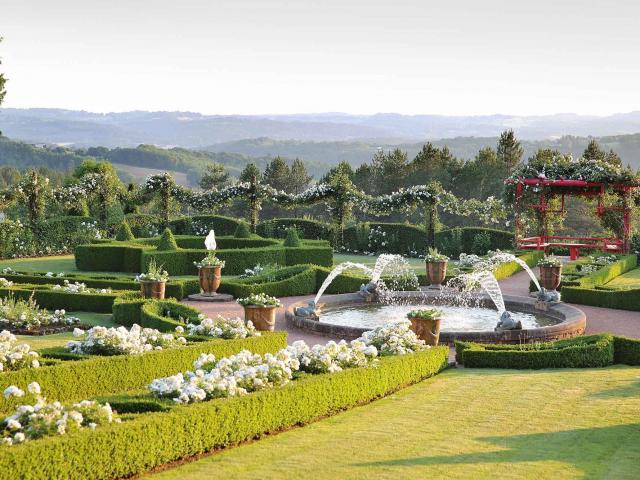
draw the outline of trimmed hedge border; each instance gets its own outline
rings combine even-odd
[[[498,368],[521,369],[564,368],[585,368],[602,367],[614,364],[640,365],[640,340],[614,336],[610,334],[599,334],[549,342],[515,345],[493,344],[482,344],[458,341],[455,342],[457,362],[469,368]]]
[[[135,323],[143,327],[156,329],[166,332],[173,332],[177,326],[185,326],[177,318],[181,317],[188,321],[197,322],[200,311],[190,306],[178,302],[174,299],[156,300],[143,298],[139,293],[130,293],[122,296],[115,301],[113,307],[113,320],[118,324],[130,327]]]
[[[306,423],[376,399],[436,374],[447,366],[448,347],[437,347],[424,352],[383,358],[377,368],[356,368],[328,374],[305,376],[283,387],[260,391],[249,395],[174,407],[169,412],[156,412],[137,415],[131,420],[98,428],[93,431],[77,431],[63,436],[49,437],[0,450],[0,478],[32,480],[46,478],[85,479],[102,479],[119,478],[141,473],[166,463],[249,440],[263,434]],[[181,369],[177,365],[173,372]]]
[[[34,369],[25,369],[0,373],[0,391],[11,385],[20,385],[24,387],[34,381],[39,383],[48,398],[65,402],[76,401],[93,397],[120,393],[130,390],[143,388],[154,379],[175,374],[176,372],[192,369],[193,363],[201,353],[212,353],[218,358],[233,355],[245,349],[260,353],[274,352],[286,347],[287,332],[263,332],[262,336],[229,340],[215,339],[204,341],[196,341],[189,345],[182,347],[148,352],[140,355],[90,356],[83,359],[62,361],[58,359],[55,364]],[[20,403],[19,399],[0,397],[0,412],[6,412]],[[42,350],[43,358],[46,358],[46,350]],[[7,466],[1,460],[0,465]]]
[[[15,284],[14,286],[6,288],[0,288],[0,296],[5,297],[12,295],[16,298],[28,300],[32,296],[40,307],[51,309],[64,309],[70,311],[84,311],[100,313],[111,313],[114,302],[119,296],[123,295],[123,291],[102,294],[92,293],[68,293],[61,290],[53,290],[51,286],[45,285]]]
[[[76,246],[75,255],[76,266],[79,270],[92,271],[108,271],[137,273],[145,271],[150,261],[154,259],[172,275],[197,275],[197,269],[193,263],[201,260],[207,254],[204,248],[183,248],[171,251],[158,251],[154,246],[157,242],[156,238],[135,242],[122,242],[112,241],[108,243],[102,242]],[[220,249],[216,250],[216,256],[227,262],[223,273],[228,275],[241,274],[245,269],[254,267],[257,263],[266,264],[278,264],[287,266],[312,263],[331,267],[333,263],[333,252],[328,242],[314,240],[304,241],[302,247],[284,247],[281,241],[255,238],[247,239],[219,238]],[[196,241],[202,247],[203,237],[176,237],[178,245],[193,245]]]
[[[77,274],[67,274],[63,277],[46,277],[42,271],[40,275],[34,275],[33,272],[18,272],[18,274],[0,274],[0,276],[17,284],[46,285],[62,284],[65,279],[71,282],[80,282],[91,288],[110,288],[113,290],[119,290],[138,291],[141,285],[132,278],[125,278],[105,275]],[[199,293],[200,289],[198,280],[176,279],[171,279],[166,283],[165,292],[167,297],[171,297],[180,300],[194,293]]]

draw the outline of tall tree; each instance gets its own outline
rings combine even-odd
[[[229,174],[223,165],[215,162],[214,162],[206,166],[205,170],[199,182],[199,186],[204,190],[221,189],[229,184]]]
[[[301,193],[307,189],[313,177],[308,172],[305,164],[303,160],[296,158],[293,162],[290,169],[290,182],[289,189],[291,193],[297,194]]]
[[[259,168],[255,162],[249,162],[244,168],[241,172],[238,179],[242,182],[251,182],[254,176],[258,181],[262,181],[262,174]]]
[[[408,172],[407,153],[397,148],[388,152],[380,150],[375,154],[372,160],[372,169],[374,173],[375,190],[377,194],[387,194],[396,191],[400,188],[404,187],[406,182]]]
[[[521,162],[524,151],[520,143],[517,139],[513,130],[505,130],[500,136],[497,146],[496,154],[498,162],[505,166],[509,174],[512,171],[514,167]]]
[[[279,156],[274,157],[265,169],[263,181],[278,190],[288,191],[290,186],[290,178],[291,172],[289,167],[283,158]]]
[[[622,161],[619,155],[612,150],[605,152],[600,146],[595,139],[591,139],[584,151],[582,157],[588,160],[594,160],[603,161],[613,165],[622,166]]]
[[[345,161],[341,161],[337,166],[333,167],[321,178],[319,183],[329,183],[331,179],[336,175],[346,175],[351,181],[354,177],[354,171],[350,164]]]

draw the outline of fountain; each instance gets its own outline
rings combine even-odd
[[[365,331],[390,322],[404,320],[409,310],[437,305],[443,312],[441,342],[451,343],[455,340],[463,340],[498,343],[517,343],[565,338],[582,334],[586,325],[586,318],[583,312],[574,307],[555,302],[545,311],[538,311],[533,298],[504,296],[492,271],[500,263],[514,261],[521,265],[538,286],[537,279],[526,263],[511,254],[499,252],[475,265],[472,272],[462,274],[449,281],[443,292],[426,291],[390,291],[382,280],[383,273],[391,271],[406,272],[408,265],[405,259],[397,255],[381,255],[373,268],[358,263],[346,262],[337,266],[326,278],[313,301],[306,306],[302,302],[290,306],[286,313],[287,323],[293,327],[303,328],[342,338],[356,338]],[[340,274],[350,269],[357,269],[365,273],[370,281],[353,294],[332,295],[323,299],[322,312],[318,309],[320,299],[332,281]],[[487,295],[478,295],[479,290]]]

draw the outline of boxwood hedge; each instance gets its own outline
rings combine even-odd
[[[514,345],[498,344],[481,344],[469,342],[455,341],[456,359],[466,367],[475,368],[501,368],[524,369],[603,367],[614,363],[614,337],[609,334],[601,334],[549,342]]]
[[[173,407],[168,412],[151,412],[137,415],[119,424],[113,424],[90,431],[78,431],[62,436],[49,437],[0,450],[0,478],[40,479],[45,478],[86,479],[105,479],[125,477],[141,473],[159,465],[251,439],[263,434],[306,423],[373,400],[438,373],[447,365],[448,347],[437,347],[420,353],[383,358],[378,367],[349,369],[336,373],[306,376],[280,388],[269,389],[243,396]],[[183,364],[172,367],[172,373],[184,369]],[[44,388],[50,398],[55,398]]]
[[[116,298],[123,294],[123,291],[114,291],[111,293],[68,293],[61,290],[54,290],[51,285],[19,284],[15,284],[10,287],[0,287],[0,296],[12,296],[19,299],[28,299],[32,296],[40,307],[51,309],[64,309],[70,311],[84,311],[102,313],[111,313],[112,306]]]
[[[286,347],[286,332],[264,332],[261,336],[230,340],[215,339],[204,341],[198,341],[183,347],[148,352],[140,355],[90,356],[80,360],[57,361],[55,364],[34,369],[25,369],[0,373],[0,391],[11,385],[25,386],[32,382],[39,382],[48,399],[56,399],[64,402],[75,401],[100,395],[118,394],[130,390],[143,388],[155,378],[172,375],[177,372],[191,369],[194,362],[201,353],[212,353],[218,358],[235,354],[244,349],[262,353],[273,352]],[[0,412],[5,413],[21,401],[13,398],[7,399],[0,397]],[[51,349],[52,357],[56,358],[58,349]],[[47,357],[48,351],[42,350],[43,359]],[[0,465],[5,465],[1,460]]]

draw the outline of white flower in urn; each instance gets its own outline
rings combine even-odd
[[[216,250],[217,246],[217,244],[215,238],[215,234],[213,229],[211,229],[209,233],[205,239],[205,245],[206,249],[211,251]]]

